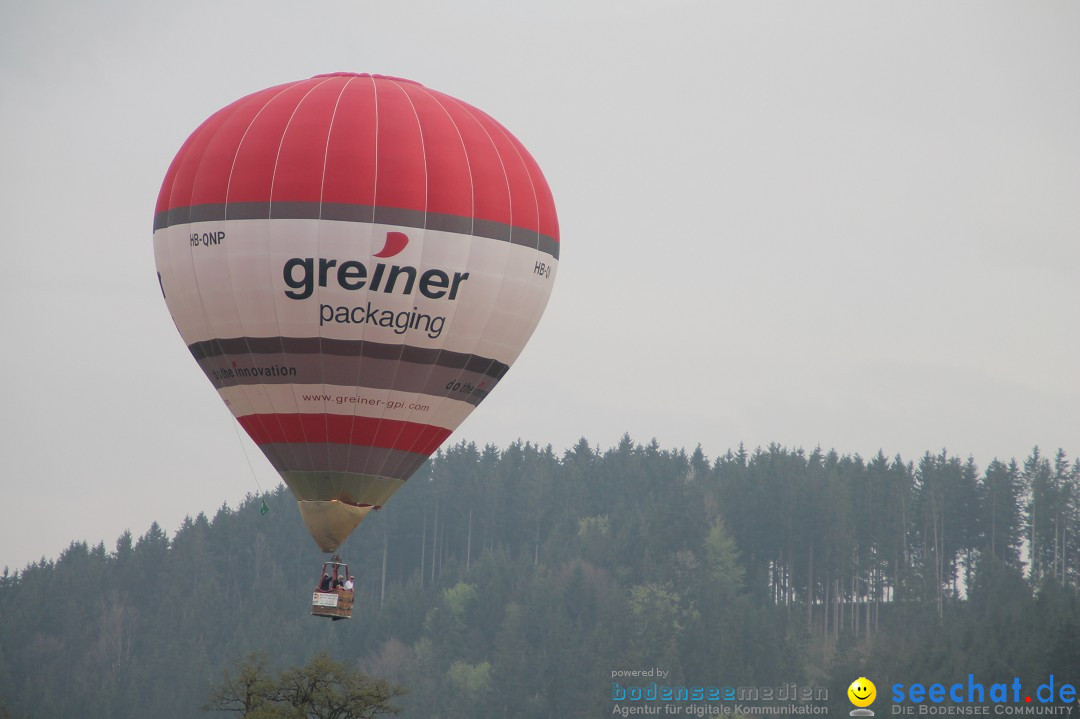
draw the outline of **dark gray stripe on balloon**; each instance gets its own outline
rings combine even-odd
[[[534,249],[558,259],[560,244],[553,238],[536,231],[499,222],[446,214],[399,208],[333,203],[283,201],[279,202],[240,202],[209,204],[173,208],[167,211],[156,213],[154,219],[154,231],[175,225],[209,221],[259,219],[317,219],[353,222],[388,224],[421,229],[430,229],[471,235],[508,242]]]
[[[295,471],[308,472],[323,471],[370,475],[403,481],[409,477],[427,460],[427,456],[419,453],[359,445],[324,443],[291,444],[287,443],[260,444],[260,449],[278,472]]]
[[[304,501],[324,502],[330,500],[338,500],[355,504],[381,506],[387,502],[395,492],[405,486],[405,480],[357,474],[349,474],[337,472],[292,472],[284,471],[280,475],[297,500]]]
[[[198,364],[217,389],[246,385],[273,385],[286,384],[356,386],[379,390],[388,390],[450,398],[477,406],[496,385],[499,379],[478,371],[429,363],[403,362],[396,358],[384,358],[284,353],[253,358],[250,354],[225,354],[199,359]],[[336,391],[327,388],[326,393],[318,390],[296,392],[296,401],[299,412],[322,411],[325,405],[354,406],[350,399],[356,393]],[[422,420],[424,416],[412,407],[414,416]]]
[[[247,364],[252,365],[252,355],[319,355],[326,357],[381,359],[424,365],[429,365],[481,373],[496,381],[503,378],[510,366],[490,358],[453,351],[359,340],[349,340],[313,337],[304,338],[286,337],[241,337],[209,340],[192,344],[188,348],[197,361],[228,355],[246,356]]]
[[[317,471],[297,471],[281,470],[281,476],[298,501],[317,501],[338,500],[363,505],[382,506],[406,481],[380,476],[365,475],[321,470]]]

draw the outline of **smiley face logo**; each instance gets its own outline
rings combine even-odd
[[[860,677],[851,684],[848,689],[848,696],[851,703],[857,707],[863,708],[868,706],[873,703],[876,697],[876,687],[871,681],[864,677]]]

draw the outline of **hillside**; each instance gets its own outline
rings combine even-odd
[[[597,452],[584,440],[560,456],[551,449],[521,442],[502,449],[459,444],[433,457],[384,510],[369,516],[341,551],[358,579],[358,610],[351,621],[331,623],[308,616],[308,603],[322,563],[285,488],[186,521],[172,533],[155,524],[139,536],[126,533],[111,547],[75,542],[55,561],[44,561],[0,577],[0,717],[199,717],[211,683],[250,652],[264,652],[278,666],[300,663],[323,650],[406,687],[405,717],[561,717],[610,715],[613,671],[660,668],[671,684],[823,686],[846,712],[844,690],[854,677],[872,672],[879,686],[975,673],[984,681],[1080,676],[1080,516],[1080,474],[1063,452],[1050,459],[1035,451],[1023,463],[994,461],[983,470],[970,460],[926,453],[918,462],[769,448],[748,452],[741,448],[715,460],[625,439],[615,448]]]

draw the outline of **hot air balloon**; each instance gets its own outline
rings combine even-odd
[[[183,144],[165,175],[154,215],[154,252],[162,293],[183,341],[234,416],[267,457],[297,499],[304,522],[321,550],[333,554],[370,510],[381,508],[502,379],[532,334],[546,306],[558,266],[560,233],[551,192],[534,158],[500,123],[468,104],[408,80],[377,75],[334,73],[272,87],[242,98],[209,117]]]

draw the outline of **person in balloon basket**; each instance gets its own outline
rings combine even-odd
[[[322,591],[331,591],[331,580],[330,575],[324,572],[318,588]]]
[[[354,577],[350,575],[344,583],[343,588],[348,591],[352,591],[354,588]]]

